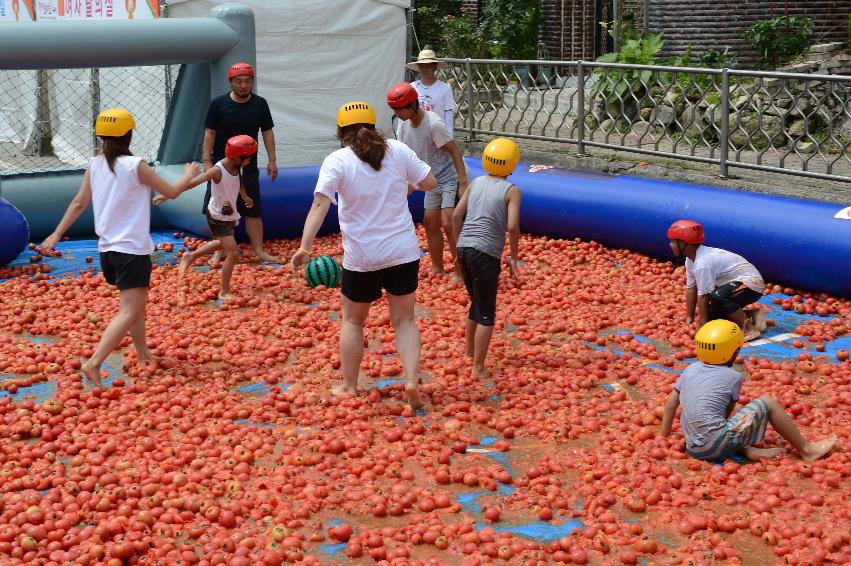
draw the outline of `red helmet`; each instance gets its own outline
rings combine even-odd
[[[247,76],[254,77],[254,70],[250,64],[242,62],[240,62],[233,65],[229,68],[228,75],[228,81],[238,76]]]
[[[387,93],[387,103],[392,108],[402,108],[418,100],[418,94],[414,87],[404,81],[393,86]]]
[[[230,159],[238,159],[238,158],[251,156],[258,152],[258,142],[250,136],[246,135],[239,135],[231,138],[227,141],[225,152],[226,157]]]
[[[697,222],[689,220],[678,220],[671,225],[667,231],[667,235],[670,240],[681,240],[689,244],[699,244],[704,242],[704,231],[701,224]]]

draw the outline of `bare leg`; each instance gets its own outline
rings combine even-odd
[[[153,361],[155,358],[148,348],[146,338],[146,318],[144,309],[141,314],[133,323],[130,327],[129,332],[140,363],[147,363]],[[147,297],[146,295],[145,306],[147,302]]]
[[[741,449],[741,454],[746,458],[753,461],[764,459],[773,459],[782,455],[786,452],[783,448],[760,449],[749,446]]]
[[[182,257],[178,269],[178,276],[183,277],[187,269],[199,258],[211,253],[216,252],[221,249],[221,244],[217,238],[204,244],[191,253],[185,253]]]
[[[432,262],[432,274],[441,274],[445,273],[443,258],[443,250],[444,244],[443,235],[441,229],[441,209],[427,209],[424,213],[424,224],[426,231],[426,236],[428,252]]]
[[[777,400],[772,397],[767,396],[759,398],[765,402],[769,410],[769,419],[773,428],[796,449],[805,461],[815,461],[829,454],[837,446],[837,440],[835,436],[815,442],[808,442],[801,434],[797,426],[792,419],[785,411]]]
[[[263,247],[263,229],[262,218],[258,217],[245,217],[245,223],[246,231],[250,241],[253,250],[256,256],[263,262],[277,262],[276,258],[266,253]]]
[[[422,406],[418,391],[419,368],[421,349],[421,340],[415,317],[415,292],[406,295],[398,296],[387,294],[387,298],[390,306],[391,321],[395,331],[396,347],[401,359],[405,372],[405,390],[406,398],[412,410],[416,410]]]
[[[230,289],[230,281],[234,267],[239,257],[239,251],[235,240],[233,236],[226,236],[219,239],[225,258],[221,274],[221,288],[218,296],[220,300],[227,301],[233,298]]]
[[[473,373],[477,378],[488,378],[489,372],[484,365],[493,331],[493,326],[485,326],[477,323],[474,338]]]
[[[753,324],[753,319],[749,316],[746,313],[743,309],[739,309],[726,317],[727,319],[735,323],[739,326],[743,333],[746,341],[754,340],[762,334]]]
[[[342,316],[340,340],[341,368],[343,383],[333,387],[331,391],[333,395],[353,395],[357,393],[358,376],[364,351],[363,337],[363,325],[369,313],[371,303],[359,303],[342,296]]]
[[[472,359],[475,351],[474,342],[477,324],[474,320],[467,318],[465,321],[465,344],[466,348],[465,355]]]
[[[91,358],[84,363],[81,368],[82,373],[92,381],[97,387],[101,387],[100,370],[102,364],[107,357],[119,344],[126,335],[135,321],[144,315],[148,292],[148,287],[139,287],[120,291],[119,311],[107,326],[95,351]]]
[[[441,219],[442,225],[449,247],[450,253],[454,261],[456,253],[456,248],[455,244],[457,236],[454,232],[452,220],[452,215],[454,211],[454,208],[445,208],[441,210]]]

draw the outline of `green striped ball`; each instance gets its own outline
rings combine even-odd
[[[335,259],[329,256],[319,256],[312,259],[305,270],[305,275],[308,284],[312,289],[320,285],[330,288],[339,286],[341,278],[341,267]]]

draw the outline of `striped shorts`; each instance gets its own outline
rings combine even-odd
[[[703,460],[711,460],[722,459],[734,455],[744,448],[759,442],[764,438],[769,418],[769,413],[767,405],[763,399],[759,398],[752,401],[743,407],[727,420],[725,427],[716,436],[701,447],[687,447],[687,453],[691,456]]]

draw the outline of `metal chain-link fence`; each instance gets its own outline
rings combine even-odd
[[[727,177],[729,167],[760,169],[835,180],[851,181],[851,77],[834,75],[818,75],[583,62],[460,60],[455,58],[441,75],[453,88],[456,98],[456,132],[467,132],[471,139],[480,134],[574,143],[580,156],[590,146],[718,164],[720,174]]]
[[[89,158],[97,153],[99,141],[94,132],[94,120],[100,111],[113,107],[125,107],[133,114],[136,124],[131,147],[134,154],[150,160],[156,159],[174,86],[180,66],[147,66],[143,67],[9,71],[0,70],[0,175],[80,169],[85,168]]]

